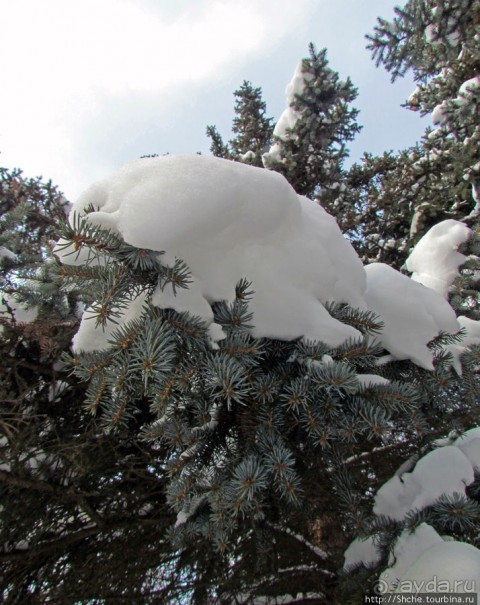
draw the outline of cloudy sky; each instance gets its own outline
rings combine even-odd
[[[72,201],[88,185],[128,160],[150,153],[210,152],[204,127],[215,123],[227,139],[233,115],[233,91],[246,79],[262,87],[269,114],[277,119],[285,106],[284,90],[299,60],[306,55],[310,40],[319,48],[327,47],[331,67],[345,77],[349,74],[360,93],[356,103],[364,129],[350,149],[354,160],[365,150],[373,152],[400,148],[415,143],[426,124],[418,115],[399,107],[415,87],[409,79],[392,85],[386,71],[376,68],[365,48],[364,35],[372,31],[378,16],[391,17],[395,0],[153,0],[0,0],[2,75],[2,91],[0,95],[0,165],[22,168],[26,175],[52,178]]]

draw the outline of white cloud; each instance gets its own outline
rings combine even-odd
[[[135,108],[155,107],[155,118],[168,120],[174,99],[179,103],[179,94],[224,77],[257,54],[272,50],[289,33],[307,22],[316,0],[297,0],[293,10],[290,0],[180,0],[172,5],[171,1],[133,0],[85,0],[78,2],[67,0],[17,0],[2,4],[0,13],[3,25],[0,41],[0,55],[8,58],[2,67],[3,92],[0,98],[0,147],[2,164],[21,166],[29,175],[41,173],[56,180],[62,188],[78,193],[78,186],[97,177],[109,163],[109,158],[96,158],[97,166],[90,166],[88,158],[79,158],[79,149],[94,156],[97,136],[103,136],[91,126],[105,123],[111,135],[114,130],[113,114],[135,122]],[[112,148],[124,144],[113,132]],[[132,128],[122,127],[124,135],[133,134]],[[80,165],[93,174],[79,174]],[[145,127],[147,115],[139,119]]]

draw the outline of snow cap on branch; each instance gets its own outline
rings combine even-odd
[[[432,353],[426,346],[440,331],[455,332],[459,329],[452,308],[439,295],[384,265],[370,265],[365,271],[354,249],[341,233],[335,220],[318,204],[296,193],[283,176],[278,173],[223,159],[191,155],[141,159],[128,164],[111,177],[90,187],[74,205],[72,212],[82,215],[93,225],[105,227],[120,235],[128,245],[159,252],[158,263],[172,268],[178,259],[185,261],[191,272],[187,289],[164,284],[153,292],[150,302],[157,307],[191,312],[207,323],[213,342],[224,337],[221,327],[213,322],[212,303],[224,300],[234,302],[236,284],[244,277],[251,282],[255,293],[248,307],[253,314],[253,336],[289,340],[301,337],[320,341],[334,347],[361,335],[356,329],[332,317],[324,306],[331,301],[375,311],[386,325],[380,339],[383,345],[397,359],[409,359],[428,369],[432,368]],[[90,320],[83,320],[75,341],[76,350],[97,350],[102,345],[101,328]],[[84,247],[74,254],[71,247],[56,250],[64,263],[83,264],[85,260]],[[120,325],[139,316],[143,308],[143,301],[115,319]]]
[[[411,473],[405,473],[400,477],[396,475],[386,482],[378,492],[375,499],[374,513],[378,515],[384,515],[400,521],[412,510],[421,509],[433,504],[443,495],[452,495],[456,492],[461,493],[465,491],[465,487],[474,481],[474,466],[470,460],[458,446],[450,445],[432,451],[420,459]]]
[[[74,205],[72,212],[84,215],[89,205],[96,209],[85,216],[91,224],[103,226],[121,235],[125,242],[135,247],[165,252],[158,261],[172,267],[177,259],[185,260],[191,272],[191,282],[186,289],[177,288],[175,296],[170,285],[154,292],[151,303],[161,308],[173,308],[181,312],[189,310],[210,324],[214,321],[210,303],[223,300],[234,301],[236,284],[244,277],[251,281],[255,294],[251,303],[255,336],[288,339],[304,337],[337,346],[349,338],[361,336],[357,330],[331,317],[323,305],[329,301],[344,302],[364,309],[365,274],[360,260],[348,241],[343,237],[334,218],[313,201],[297,195],[284,177],[277,173],[231,161],[195,155],[182,155],[140,159],[128,164],[111,177],[90,187]],[[69,249],[56,251],[65,263],[85,262]],[[93,326],[85,327],[85,321],[80,330],[92,330]],[[217,339],[223,336],[217,329]],[[82,335],[77,341],[87,341]]]
[[[368,307],[380,316],[385,325],[378,339],[395,359],[410,359],[419,366],[433,370],[433,353],[426,345],[442,331],[455,334],[460,328],[452,308],[439,294],[403,275],[394,269],[382,263],[373,263],[366,266],[367,278],[367,288],[365,296]]]
[[[406,268],[412,272],[412,279],[434,290],[446,298],[450,287],[455,279],[459,275],[458,268],[467,260],[465,256],[457,251],[459,246],[467,241],[471,234],[471,230],[462,222],[452,219],[448,219],[434,225],[419,241],[406,261]]]
[[[313,80],[313,76],[314,75],[304,70],[303,60],[297,66],[292,79],[287,86],[285,91],[287,106],[281,115],[272,133],[282,139],[287,138],[289,130],[293,129],[300,116],[299,112],[294,109],[293,104],[297,96],[303,94],[305,87],[305,82]]]
[[[313,80],[313,74],[306,71],[302,60],[297,66],[292,79],[287,86],[285,91],[286,101],[286,107],[277,122],[272,134],[282,141],[286,140],[292,136],[292,131],[302,114],[294,106],[296,98],[304,92],[305,86],[305,82]],[[268,151],[263,155],[262,160],[265,167],[269,168],[272,163],[283,161],[283,152],[281,142],[274,142]]]
[[[412,470],[400,474],[398,470],[377,492],[373,511],[375,515],[388,517],[398,522],[405,522],[411,514],[419,514],[430,507],[438,506],[439,502],[460,502],[465,495],[466,488],[474,482],[475,474],[480,468],[480,427],[475,427],[455,439],[438,441],[438,447],[421,458]],[[459,582],[466,579],[480,586],[480,550],[467,543],[454,541],[446,536],[442,536],[428,523],[424,522],[414,527],[406,527],[395,543],[389,557],[388,566],[381,574],[378,583],[383,592],[407,591],[412,582],[423,582],[424,592],[438,592],[431,583],[436,573],[442,581]],[[381,549],[377,548],[379,541],[373,535],[365,538],[356,538],[345,551],[344,569],[352,568],[360,564],[366,566],[377,565],[381,559]],[[462,517],[461,503],[459,504],[458,517]]]
[[[467,543],[456,541],[444,541],[434,528],[423,522],[412,532],[406,529],[397,541],[389,562],[391,566],[382,573],[379,580],[379,585],[383,587],[383,592],[409,592],[413,586],[417,586],[421,592],[439,592],[446,589],[450,592],[457,593],[476,591],[480,581],[480,550]]]

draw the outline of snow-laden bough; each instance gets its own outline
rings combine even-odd
[[[191,282],[187,289],[157,286],[149,302],[162,309],[171,308],[181,312],[188,311],[207,322],[213,342],[224,337],[223,331],[214,321],[211,305],[216,301],[234,301],[236,285],[244,277],[250,282],[255,293],[249,306],[253,314],[253,336],[289,340],[299,338],[322,341],[333,347],[361,335],[357,330],[333,318],[324,306],[328,302],[346,303],[355,308],[376,310],[386,323],[381,342],[395,358],[412,360],[427,368],[432,368],[432,353],[425,345],[441,331],[455,331],[459,329],[452,309],[441,296],[395,271],[365,271],[356,252],[340,231],[335,219],[317,203],[296,193],[283,176],[275,172],[223,159],[193,155],[181,155],[139,159],[126,165],[110,177],[91,186],[74,205],[71,214],[84,215],[86,220],[116,232],[131,246],[165,253],[159,258],[162,265],[173,266],[177,258],[186,262],[191,272]],[[92,313],[87,311],[74,341],[75,351],[92,351],[107,346],[108,335],[118,326],[107,322],[106,330],[87,319]],[[84,264],[87,254],[72,254],[73,248],[60,241],[56,251],[64,264]],[[402,320],[390,322],[386,305],[377,305],[378,299],[392,291],[392,274],[395,278],[395,314]],[[141,313],[144,301],[133,301],[123,318],[132,320]],[[402,312],[402,296],[408,289],[408,296]],[[425,317],[430,317],[429,329],[425,330]],[[367,274],[373,280],[367,289]]]

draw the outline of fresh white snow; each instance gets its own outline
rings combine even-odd
[[[374,513],[378,515],[385,515],[397,520],[402,520],[407,513],[415,509],[422,509],[432,504],[443,495],[452,495],[456,493],[464,493],[466,486],[474,481],[474,470],[471,462],[457,446],[446,446],[430,452],[419,460],[411,473],[405,473],[400,477],[395,475],[381,487],[375,498]]]
[[[448,219],[434,225],[418,242],[406,261],[406,267],[412,274],[412,279],[434,290],[447,299],[450,286],[458,275],[458,268],[466,261],[466,257],[458,251],[458,247],[469,239],[472,231],[463,223],[456,220]]]
[[[306,82],[313,80],[313,74],[304,71],[302,60],[297,66],[292,79],[287,86],[285,93],[287,106],[277,122],[273,132],[274,135],[284,140],[288,137],[288,130],[294,128],[296,123],[302,115],[291,106],[295,101],[296,97],[304,92]]]
[[[446,102],[443,102],[434,107],[431,116],[432,123],[436,125],[441,125],[445,124],[448,120],[448,115],[446,111],[447,107]]]
[[[374,565],[378,563],[380,559],[380,553],[375,546],[374,541],[372,537],[368,537],[364,539],[355,539],[348,547],[344,554],[345,559],[344,562],[344,569],[350,569],[362,563],[365,566]]]
[[[389,557],[388,566],[379,576],[377,587],[380,592],[421,592],[425,593],[446,592],[480,592],[480,550],[466,543],[458,542],[447,536],[441,536],[428,524],[422,523],[413,530],[405,529],[395,543]],[[397,473],[381,487],[376,496],[373,510],[374,514],[387,516],[398,521],[403,521],[408,513],[421,510],[433,504],[443,495],[465,494],[465,487],[474,482],[474,470],[480,468],[480,427],[476,427],[459,436],[450,435],[448,439],[435,441],[437,448],[420,458],[411,472]],[[373,538],[355,539],[345,551],[345,569],[362,563],[366,566],[377,564],[380,554],[376,551]]]
[[[383,588],[382,592],[393,591],[395,587],[402,579],[407,571],[411,566],[425,551],[438,544],[444,543],[442,539],[435,529],[426,523],[421,523],[413,533],[405,529],[397,540],[389,557],[389,567],[382,572],[379,579],[379,583]]]
[[[379,339],[390,355],[397,359],[410,359],[422,367],[432,369],[432,353],[425,345],[441,331],[456,333],[460,327],[450,306],[440,295],[385,265],[369,265],[365,270],[350,243],[342,235],[334,218],[315,202],[297,194],[281,174],[237,162],[196,155],[183,155],[142,159],[129,163],[109,178],[90,187],[73,206],[72,213],[83,214],[90,204],[97,210],[85,216],[92,224],[104,226],[118,233],[131,245],[165,253],[158,257],[161,263],[172,266],[177,258],[185,261],[191,270],[191,282],[186,289],[158,286],[149,302],[158,307],[190,312],[206,321],[213,346],[225,336],[221,327],[213,322],[212,303],[220,300],[234,301],[236,284],[243,278],[251,281],[254,295],[249,308],[254,313],[252,335],[289,340],[300,337],[322,341],[333,347],[360,335],[358,331],[334,319],[324,307],[328,301],[344,302],[361,309],[369,308],[379,314],[386,327]],[[108,339],[118,324],[108,323],[106,329],[96,325],[92,310],[87,310],[74,341],[74,351],[91,351],[106,348]],[[57,247],[56,252],[64,263],[81,265],[89,261],[89,250]],[[141,316],[146,299],[139,296],[118,320],[120,324]]]
[[[305,89],[306,82],[313,80],[313,74],[303,71],[303,62],[300,62],[297,66],[292,79],[287,86],[285,91],[286,101],[286,108],[281,115],[277,122],[273,132],[274,136],[281,140],[273,143],[268,152],[262,155],[262,160],[264,165],[267,169],[273,164],[283,161],[281,141],[287,140],[291,135],[291,131],[295,126],[302,114],[297,110],[293,106],[297,95],[301,95]]]
[[[468,103],[475,103],[475,99],[473,97],[478,94],[480,86],[480,77],[478,76],[461,83],[463,84],[459,88],[457,97],[449,101],[446,100],[436,106],[433,110],[431,115],[432,123],[438,125],[442,126],[449,121],[448,110],[454,109],[465,105]]]
[[[240,158],[245,161],[252,160],[255,158],[255,153],[251,150],[249,150],[243,154],[240,154]]]
[[[96,320],[96,315],[91,308],[87,308],[84,313],[81,322],[80,328],[74,336],[72,344],[72,348],[74,352],[91,352],[108,348],[108,341],[112,336],[115,331],[125,324],[141,316],[146,302],[146,295],[140,294],[137,298],[130,301],[119,318],[115,318],[115,321],[107,320],[106,326],[97,325]]]
[[[465,102],[465,97],[468,97],[470,95],[478,94],[480,86],[480,75],[470,79],[463,82],[459,89],[459,96],[456,101],[463,97]]]
[[[378,339],[395,359],[410,359],[418,365],[427,369],[433,369],[433,353],[426,345],[442,330],[455,334],[460,328],[452,308],[438,293],[416,282],[383,263],[373,263],[365,267],[367,275],[367,286],[365,297],[368,308],[377,313],[385,325]]]
[[[194,313],[211,325],[213,318],[210,303],[221,300],[234,301],[236,284],[245,277],[250,281],[255,292],[250,308],[254,315],[254,335],[286,339],[301,337],[323,341],[333,346],[360,335],[356,330],[332,318],[323,305],[333,300],[364,308],[365,275],[361,262],[350,244],[342,235],[334,218],[313,201],[297,195],[285,179],[277,173],[231,161],[194,155],[141,159],[128,164],[112,177],[89,188],[74,205],[73,211],[82,214],[89,203],[99,210],[86,215],[91,223],[105,226],[120,233],[126,242],[137,247],[166,252],[161,257],[161,263],[173,265],[177,257],[188,263],[192,276],[188,289],[157,288],[151,302],[156,306]],[[101,346],[97,338],[91,339],[94,321],[84,319],[75,340],[76,350]],[[79,257],[57,247],[57,252],[64,262],[75,264],[85,262],[87,252]],[[224,336],[219,327],[212,326],[213,337],[217,340]]]
[[[472,593],[477,594],[480,590],[480,550],[469,544],[456,541],[446,541],[428,524],[422,523],[412,532],[404,531],[395,544],[392,555],[389,562],[390,566],[381,574],[378,584],[382,588],[382,592],[435,593]]]
[[[466,432],[455,440],[454,445],[459,448],[472,464],[472,466],[480,471],[480,427],[476,427]]]
[[[478,594],[480,590],[480,550],[467,543],[455,541],[444,541],[429,548],[413,562],[403,575],[397,591],[411,593],[416,587],[419,592],[434,593],[444,592],[459,593],[469,593]]]
[[[374,374],[357,374],[357,378],[361,385],[366,388],[373,386],[390,384],[389,380],[381,376]]]

